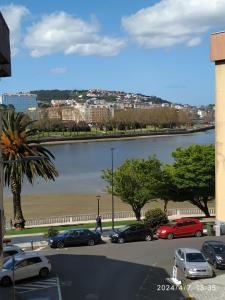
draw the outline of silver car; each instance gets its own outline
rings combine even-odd
[[[213,277],[213,270],[211,266],[207,261],[203,254],[198,250],[197,249],[185,248],[180,248],[175,251],[175,258],[174,256],[176,266],[183,271],[186,278],[196,278]]]
[[[3,262],[6,262],[10,257],[11,259],[11,256],[20,254],[24,254],[24,251],[19,247],[15,245],[7,244],[9,245],[4,246],[3,249]]]

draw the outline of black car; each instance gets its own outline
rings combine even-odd
[[[100,233],[96,233],[91,231],[87,229],[70,229],[72,230],[67,230],[53,237],[49,237],[49,244],[51,248],[63,248],[64,246],[69,247],[67,246],[83,245],[87,245],[92,246],[102,241]]]
[[[133,225],[128,225],[119,229],[117,229],[114,233],[110,235],[111,242],[116,242],[121,243],[135,241],[139,241],[143,240],[150,241],[153,239],[153,234],[151,230],[147,225],[143,224],[131,224]]]
[[[225,243],[220,241],[215,241],[211,240],[213,241],[207,241],[203,243],[202,248],[201,250],[204,255],[210,264],[211,263],[216,269],[219,268],[225,268]]]

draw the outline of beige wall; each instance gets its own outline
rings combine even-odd
[[[223,61],[221,62],[217,62],[215,66],[216,94],[216,220],[225,222],[225,62]]]

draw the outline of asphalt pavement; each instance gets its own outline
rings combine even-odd
[[[52,264],[52,270],[51,277],[52,281],[41,283],[39,279],[20,282],[15,285],[21,287],[17,292],[19,297],[18,300],[61,300],[59,297],[59,288],[63,300],[84,300],[88,299],[105,300],[143,300],[147,299],[156,300],[181,300],[190,299],[191,291],[185,289],[181,290],[168,284],[167,278],[171,277],[174,259],[174,250],[180,247],[188,247],[200,249],[203,242],[208,239],[219,239],[225,241],[225,236],[219,237],[183,238],[171,240],[155,240],[148,242],[137,242],[121,244],[114,244],[108,243],[97,245],[92,247],[84,246],[61,249],[49,249],[47,246],[42,252],[48,256]],[[0,288],[0,300],[11,300],[12,289],[6,289]],[[225,272],[218,269],[214,282],[216,284],[216,278],[220,278]],[[59,287],[55,285],[54,278],[58,278],[59,283]],[[52,282],[53,286],[49,283]]]

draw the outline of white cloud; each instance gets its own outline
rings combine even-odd
[[[58,74],[63,74],[67,72],[67,68],[65,67],[57,67],[50,69],[50,72],[53,74],[60,75]]]
[[[63,52],[67,54],[94,55],[111,56],[118,54],[125,45],[124,41],[118,38],[112,38],[99,35],[99,24],[93,17],[90,22],[86,22],[79,18],[75,18],[64,12],[51,13],[53,14],[43,16],[40,21],[29,28],[24,41],[26,46],[30,51],[31,56],[38,57],[59,52]]]
[[[24,6],[20,5],[16,5],[10,4],[12,5],[5,6],[1,6],[0,9],[10,30],[10,35],[11,51],[12,55],[15,55],[19,50],[19,45],[21,41],[21,24],[23,17],[27,15],[30,11]]]
[[[187,46],[192,47],[201,43],[203,35],[210,30],[212,30],[218,26],[225,25],[225,0],[161,0],[160,2],[150,7],[140,10],[133,15],[122,18],[122,24],[124,28],[140,46],[148,48],[169,47],[180,44],[184,44]]]

